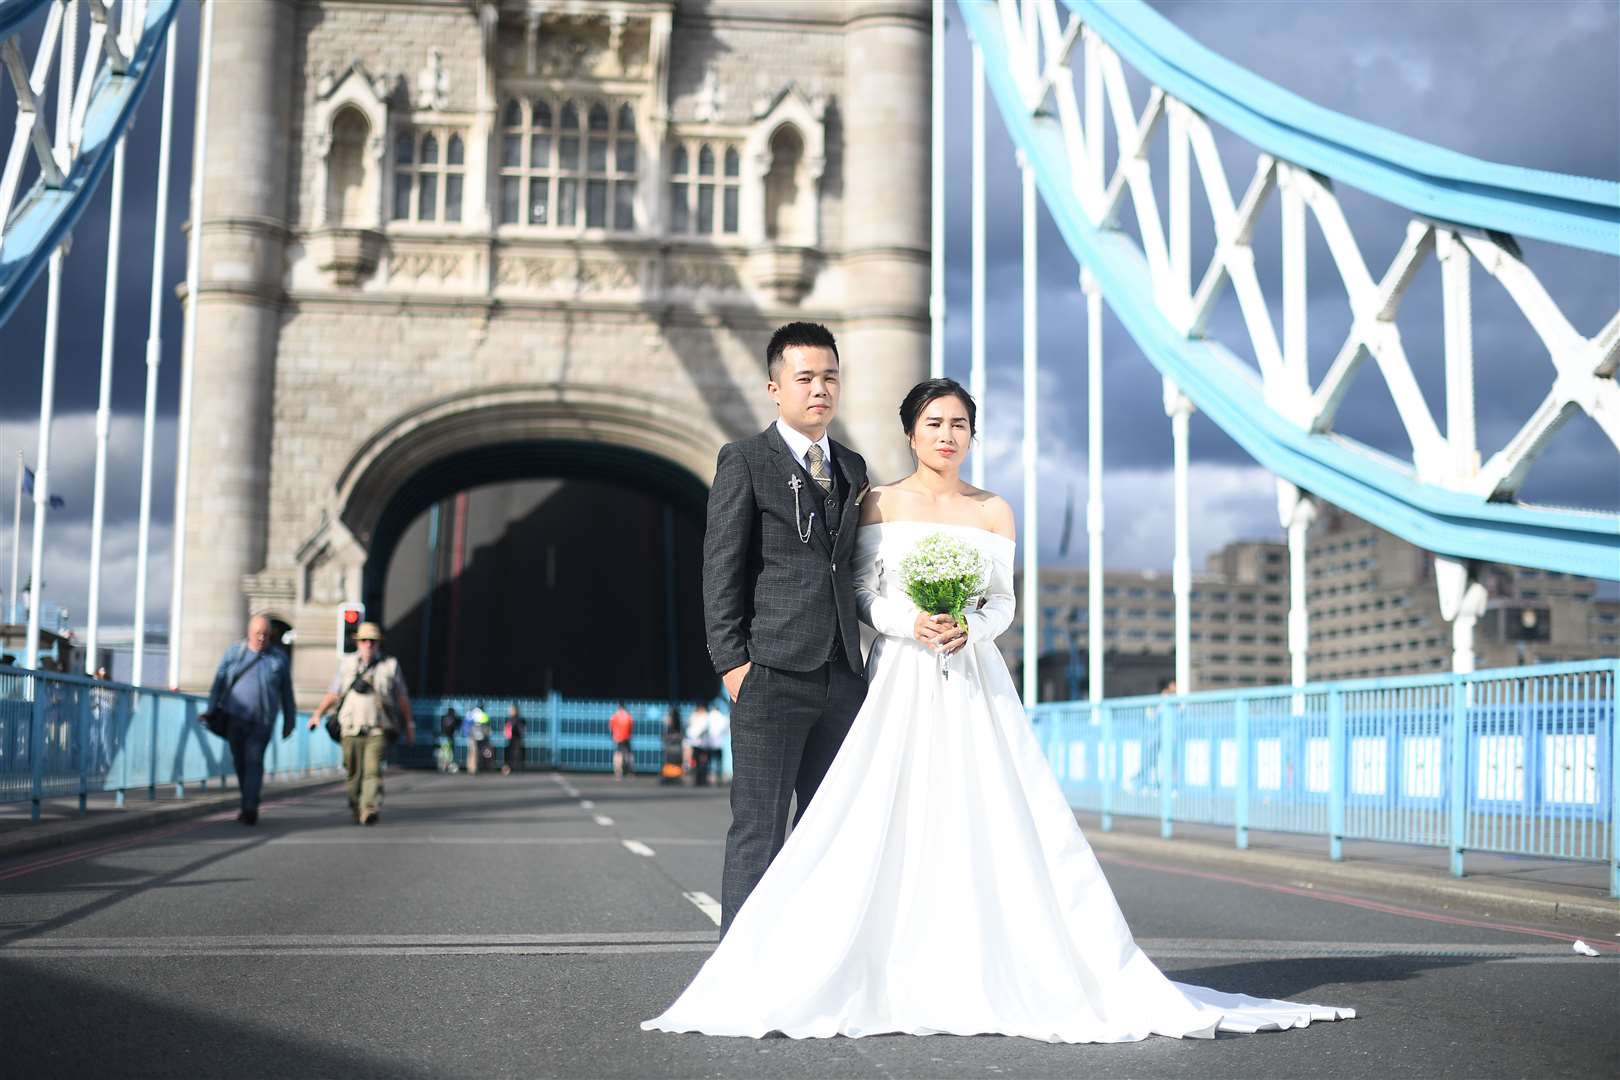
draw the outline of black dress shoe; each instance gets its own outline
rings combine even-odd
[[[369,826],[377,824],[380,820],[380,813],[377,811],[372,811],[362,819],[362,824]]]
[[[245,825],[250,826],[255,825],[258,819],[258,812],[254,810],[252,811],[242,811],[238,816],[238,820]]]

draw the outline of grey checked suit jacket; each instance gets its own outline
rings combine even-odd
[[[865,460],[842,443],[832,442],[834,467],[840,475],[843,499],[836,541],[827,525],[821,490],[807,478],[773,423],[761,434],[722,447],[709,499],[704,547],[703,591],[708,649],[716,671],[722,674],[750,661],[789,671],[811,671],[826,663],[836,633],[852,671],[862,673],[852,562],[861,502],[869,488]],[[791,480],[800,480],[798,522]],[[808,543],[799,538],[806,523],[811,527]]]

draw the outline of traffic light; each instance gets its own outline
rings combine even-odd
[[[339,611],[338,642],[338,652],[340,656],[358,651],[355,635],[364,618],[365,610],[364,605],[359,603],[348,603],[340,606]]]

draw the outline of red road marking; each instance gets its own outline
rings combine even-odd
[[[1099,860],[1145,870],[1174,874],[1234,884],[1431,922],[1516,933],[1570,942],[1586,940],[1573,935],[1512,924],[1498,923],[1433,913],[1327,891],[1256,881],[1218,872],[1175,867],[1097,852]],[[1600,952],[1620,953],[1620,946],[1600,941],[1587,942]]]

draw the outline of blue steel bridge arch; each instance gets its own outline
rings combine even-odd
[[[1096,227],[1077,197],[1059,122],[1048,113],[1032,113],[1012,64],[1003,23],[994,3],[957,0],[968,31],[983,54],[986,79],[1010,137],[1032,169],[1039,192],[1072,254],[1092,273],[1105,301],[1150,362],[1261,465],[1295,485],[1431,552],[1460,560],[1506,563],[1620,581],[1620,519],[1611,514],[1539,507],[1497,501],[1419,481],[1408,467],[1340,435],[1307,432],[1268,406],[1255,373],[1219,342],[1185,336],[1158,311],[1148,263],[1126,233]],[[1112,48],[1168,93],[1251,142],[1261,151],[1323,173],[1428,218],[1479,229],[1505,231],[1620,257],[1620,184],[1483,162],[1318,107],[1213,54],[1138,0],[1061,0]]]

